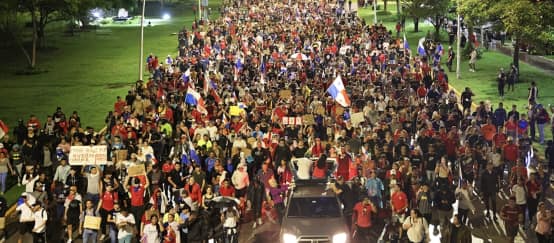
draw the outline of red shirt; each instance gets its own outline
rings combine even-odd
[[[509,161],[514,162],[517,160],[518,156],[518,147],[517,145],[512,143],[512,144],[509,143],[504,146],[503,151],[504,159]]]
[[[397,191],[399,192],[394,192],[391,196],[391,204],[392,202],[394,212],[399,213],[403,213],[408,203],[406,194],[402,191]]]
[[[113,210],[115,202],[118,201],[118,195],[117,193],[112,191],[112,192],[105,191],[102,196],[102,208],[107,211],[109,211]]]
[[[354,212],[352,216],[352,220],[360,227],[366,228],[371,226],[372,224],[371,220],[372,206],[368,204],[369,205],[364,205],[363,202],[359,202],[354,206],[353,210]]]
[[[194,183],[192,186],[188,183],[187,183],[184,188],[189,194],[193,202],[200,202],[201,197],[202,199],[202,194],[201,189],[198,183]]]
[[[225,196],[232,197],[235,192],[235,189],[231,186],[227,187],[224,186],[220,187],[219,191],[221,196]]]
[[[142,185],[137,187],[135,186],[131,186],[130,193],[131,191],[131,206],[143,206],[144,204],[144,195],[145,189]]]

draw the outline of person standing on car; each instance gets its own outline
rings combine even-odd
[[[352,219],[352,223],[355,227],[355,233],[353,237],[358,240],[369,241],[370,229],[372,225],[371,218],[371,214],[377,212],[377,208],[375,206],[370,200],[368,196],[365,196],[363,200],[355,205],[353,209]]]

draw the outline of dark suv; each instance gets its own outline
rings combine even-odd
[[[344,243],[350,241],[349,231],[342,213],[341,205],[333,191],[328,189],[328,185],[326,180],[311,180],[309,181],[296,181],[296,185],[288,198],[284,217],[280,233],[280,242],[287,243],[298,243],[302,242],[319,243],[323,242],[336,243]]]

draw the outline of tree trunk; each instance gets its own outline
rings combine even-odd
[[[396,0],[396,4],[397,14],[399,16],[402,14],[401,9],[400,0]]]
[[[517,37],[516,36],[515,41],[513,55],[513,63],[518,69],[519,70],[519,38]]]
[[[38,36],[37,31],[38,33],[38,26],[36,12],[34,6],[33,6],[31,11],[32,23],[33,27],[32,42],[32,55],[30,64],[30,68],[33,69],[35,68],[36,64],[37,46]]]
[[[387,0],[383,0],[384,4],[384,11],[387,11]],[[378,0],[376,0],[376,1],[377,1]]]
[[[419,24],[418,26],[419,22],[419,18],[415,17],[414,18],[414,32],[419,32]]]
[[[441,23],[440,16],[435,16],[435,26],[434,24],[435,32],[435,36],[434,40],[436,41],[440,41],[440,31]]]

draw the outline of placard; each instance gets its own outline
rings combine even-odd
[[[122,150],[117,150],[115,151],[116,157],[117,162],[125,161],[127,158],[128,154],[128,150],[120,149]]]
[[[284,116],[286,117],[283,117],[281,122],[282,122],[283,125],[301,125],[303,124],[302,117],[290,117]]]
[[[230,106],[229,110],[229,114],[232,116],[240,116],[240,114],[242,111],[242,109],[238,106]]]
[[[351,121],[354,126],[356,126],[361,123],[365,121],[365,119],[363,113],[364,112],[360,112],[352,114],[351,115]]]
[[[315,111],[317,115],[318,114],[321,115],[325,115],[326,112],[324,107],[321,105],[317,107]]]
[[[344,108],[340,106],[336,106],[336,109],[335,110],[337,115],[343,115],[344,111]]]
[[[312,125],[316,124],[315,121],[314,116],[312,115],[304,115],[302,118],[303,124],[306,125]]]
[[[142,175],[146,174],[145,173],[145,168],[144,164],[139,164],[141,165],[135,165],[128,167],[127,172],[128,172],[128,176],[132,177]]]
[[[70,165],[90,165],[99,164],[97,165],[107,164],[107,145],[99,145],[97,146],[72,146],[69,155],[69,161]]]
[[[280,90],[279,93],[280,98],[287,99],[291,97],[292,95],[292,94],[291,90]]]
[[[84,220],[84,228],[87,229],[99,230],[102,218],[100,217],[89,216],[87,215]]]

